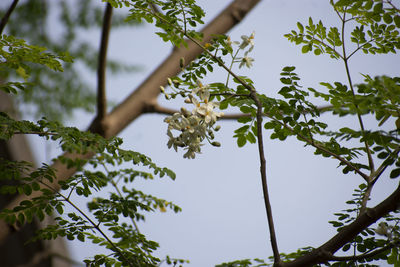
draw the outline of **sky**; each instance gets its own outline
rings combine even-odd
[[[204,144],[201,154],[193,160],[183,159],[183,151],[168,150],[166,145],[168,138],[166,134],[167,125],[163,121],[164,115],[149,114],[140,116],[119,135],[124,139],[124,148],[147,154],[157,164],[174,170],[177,175],[175,182],[165,178],[142,182],[138,181],[135,186],[145,192],[173,202],[184,210],[180,213],[155,213],[148,216],[145,223],[139,224],[140,230],[150,239],[159,242],[160,248],[156,255],[188,259],[192,267],[211,266],[224,262],[248,258],[265,258],[272,256],[259,172],[258,154],[256,144],[238,148],[232,132],[241,126],[232,121],[220,121],[221,129],[216,135],[216,139],[223,145],[219,148]],[[346,208],[344,203],[351,198],[352,190],[363,181],[354,175],[343,175],[334,160],[315,156],[312,149],[305,147],[294,138],[290,138],[283,142],[269,139],[269,132],[264,132],[268,182],[279,250],[288,253],[306,246],[319,246],[335,234],[336,230],[327,222],[336,218],[332,214]],[[319,82],[346,81],[343,63],[322,55],[302,54],[300,48],[289,42],[282,36],[296,28],[296,21],[306,24],[310,15],[316,22],[321,19],[325,25],[338,26],[340,22],[328,1],[312,0],[263,0],[229,34],[233,40],[241,40],[240,36],[255,33],[255,47],[251,55],[256,59],[251,69],[235,69],[239,75],[246,75],[252,78],[258,91],[274,98],[282,86],[279,80],[279,74],[284,66],[295,66],[304,87],[320,88]],[[155,29],[151,24],[140,27],[127,28],[112,32],[109,47],[109,57],[142,66],[143,71],[133,74],[107,77],[107,96],[117,104],[128,95],[162,62],[173,48],[154,34]],[[354,83],[362,82],[361,73],[375,75],[398,75],[399,55],[367,56],[359,54],[349,62]],[[68,243],[73,259],[80,260],[99,251],[97,247],[77,242]],[[383,176],[373,191],[372,205],[394,190],[395,182]],[[206,12],[205,22],[209,21],[230,2],[203,0],[197,2]],[[336,119],[323,114],[322,119],[327,120],[336,128],[356,123],[355,118]],[[92,119],[92,115],[84,115],[70,121],[71,125],[86,129]],[[216,71],[204,79],[203,83],[224,82],[227,74],[222,71]],[[167,102],[160,96],[159,104],[178,109],[185,104],[180,100]],[[96,77],[88,72],[87,80],[95,85]],[[100,33],[94,33],[90,37],[97,44]],[[38,148],[39,155],[45,152]]]

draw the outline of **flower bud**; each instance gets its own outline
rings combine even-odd
[[[219,125],[217,125],[214,129],[216,132],[220,130],[221,126]]]
[[[165,93],[165,88],[162,86],[160,86],[160,89],[161,93]]]
[[[184,57],[181,57],[180,60],[180,67],[183,68],[185,64],[185,60]]]
[[[173,83],[171,79],[169,78],[167,78],[168,84],[171,86],[173,86]]]

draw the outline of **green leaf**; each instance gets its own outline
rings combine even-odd
[[[310,45],[306,44],[308,45],[305,45],[303,46],[301,51],[303,52],[301,53],[308,53],[311,49],[310,50]]]
[[[383,18],[384,22],[388,24],[392,23],[393,19],[391,15],[387,13],[386,12],[383,16]]]
[[[247,136],[246,134],[246,139],[251,143],[253,144],[256,143],[256,137],[252,134],[254,133],[248,132]]]
[[[351,247],[351,245],[349,244],[347,244],[343,246],[342,250],[344,251],[348,251]]]
[[[304,26],[299,22],[297,22],[297,26],[301,34],[302,33],[304,32]]]
[[[25,195],[29,196],[32,192],[32,189],[30,185],[26,184],[23,186],[23,191]]]
[[[392,178],[398,178],[396,177],[400,176],[400,168],[398,168],[393,170],[392,170],[390,174],[390,178],[394,179]]]
[[[17,217],[19,223],[24,224],[25,220],[25,217],[23,213],[19,213]]]
[[[246,113],[250,113],[255,110],[254,109],[254,108],[247,106],[241,106],[240,109],[241,112]]]
[[[395,15],[393,19],[396,26],[396,27],[400,28],[400,16],[399,15]]]
[[[63,208],[61,204],[60,204],[55,207],[57,211],[60,215],[62,215],[64,211],[63,212]]]
[[[242,135],[238,136],[237,141],[237,143],[238,147],[242,147],[246,144],[247,140],[245,136]]]
[[[246,123],[252,121],[252,117],[248,116],[244,116],[239,118],[236,120],[240,123]]]
[[[287,66],[283,68],[282,71],[287,72],[293,72],[295,70],[295,66]]]

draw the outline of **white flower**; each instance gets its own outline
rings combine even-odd
[[[191,101],[191,102],[195,107],[192,112],[192,114],[196,114],[198,109],[202,106],[201,105],[199,101],[192,95],[189,95],[189,97]]]
[[[241,64],[240,62],[239,68],[242,68],[244,65],[249,68],[252,66],[252,62],[255,60],[253,58],[246,56],[241,59]]]
[[[173,129],[177,130],[181,130],[182,126],[181,125],[181,118],[183,117],[181,113],[174,113],[173,115],[165,118],[164,121],[164,122],[168,123],[168,128],[169,130]]]
[[[231,36],[227,36],[225,40],[224,40],[226,45],[230,47],[232,47],[232,44],[237,44],[235,45],[241,44],[237,41],[232,41],[230,37]]]
[[[198,95],[201,100],[204,101],[206,98],[208,101],[210,94],[209,89],[209,85],[203,85],[201,81],[199,80],[196,81],[196,82],[198,86],[192,90],[192,93]]]
[[[244,49],[245,48],[249,45],[250,45],[249,51],[251,51],[253,49],[254,45],[254,41],[253,41],[255,33],[254,30],[253,32],[250,36],[246,36],[246,35],[241,36],[242,40],[242,42],[239,47],[240,49]]]
[[[221,112],[214,112],[214,107],[217,107],[218,105],[217,103],[213,102],[206,102],[206,103],[199,107],[196,111],[196,112],[204,117],[204,121],[208,124],[212,124],[216,122],[217,118],[217,117],[221,117],[224,114]]]

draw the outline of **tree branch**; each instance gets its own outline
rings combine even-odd
[[[3,17],[0,22],[0,35],[2,34],[5,27],[8,21],[11,14],[17,5],[19,0],[14,0],[7,11]]]
[[[105,83],[106,79],[107,51],[109,40],[109,36],[111,25],[111,21],[113,8],[112,8],[111,4],[107,3],[105,9],[102,28],[102,32],[100,46],[98,58],[97,81],[97,119],[99,123],[105,118],[107,111],[106,92]]]
[[[153,101],[152,101],[148,103],[147,103],[144,109],[145,114],[146,113],[155,113],[169,115],[180,112],[179,110],[169,108],[160,106],[157,102]],[[248,117],[251,115],[247,113],[233,113],[231,114],[225,114],[218,120],[235,120],[242,117]],[[326,105],[328,106],[324,106],[318,107],[318,109],[321,113],[324,112],[331,110],[332,106],[330,105]],[[261,115],[268,117],[268,115],[264,113]]]
[[[283,267],[295,267],[310,266],[330,260],[335,252],[336,252],[347,243],[352,241],[356,236],[366,228],[387,214],[400,208],[400,183],[395,191],[383,201],[373,208],[368,209],[350,224],[346,226],[339,232],[324,244],[318,248],[303,256],[291,262],[284,263]]]
[[[259,153],[260,163],[260,169],[262,186],[263,190],[264,202],[266,210],[269,230],[270,234],[270,240],[274,258],[274,266],[281,266],[281,261],[279,252],[277,242],[273,218],[271,204],[269,197],[266,174],[266,164],[263,141],[263,136],[262,132],[263,128],[262,126],[263,114],[262,109],[263,111],[263,107],[258,97],[255,88],[251,92],[250,97],[255,101],[257,108],[257,112],[256,117],[258,149]]]
[[[181,111],[174,109],[161,106],[157,103],[153,101],[149,103],[148,102],[144,109],[144,113],[155,113],[159,114],[172,115],[175,113],[179,113]],[[218,120],[233,120],[237,119],[241,117],[248,117],[251,115],[249,114],[242,113],[239,113],[235,114],[225,114]]]

